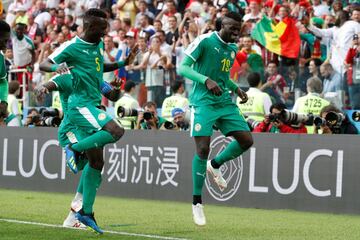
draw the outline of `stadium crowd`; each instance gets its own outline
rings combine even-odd
[[[101,8],[107,12],[109,26],[108,33],[104,38],[104,58],[106,63],[124,60],[136,45],[140,47],[134,63],[110,73],[104,73],[103,79],[109,83],[115,78],[123,80],[123,95],[115,104],[103,98],[102,105],[112,111],[126,129],[166,129],[189,130],[189,102],[187,98],[191,92],[192,82],[179,76],[176,71],[184,56],[184,50],[197,36],[220,29],[222,17],[228,12],[233,11],[243,14],[242,32],[238,44],[239,50],[231,70],[231,79],[247,92],[250,100],[244,104],[237,104],[255,132],[312,133],[358,133],[343,111],[347,109],[360,110],[360,0],[312,0],[293,0],[289,1],[271,0],[193,0],[187,1],[165,0],[117,0],[15,0],[0,12],[0,17],[12,27],[12,35],[4,54],[9,77],[8,118],[0,118],[0,125],[7,125],[17,119],[20,126],[58,125],[55,118],[61,116],[60,96],[55,92],[40,100],[34,97],[34,91],[53,76],[39,70],[39,64],[64,43],[82,32],[82,17],[88,8]],[[317,127],[305,126],[310,114],[314,115],[310,125],[317,119]],[[334,129],[326,123],[337,117]],[[326,116],[330,111],[332,119],[328,120]],[[58,111],[49,111],[50,107]],[[234,101],[239,102],[234,96]]]

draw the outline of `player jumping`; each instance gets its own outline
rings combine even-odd
[[[233,12],[227,13],[222,22],[222,26],[220,32],[214,32],[202,35],[196,38],[188,47],[185,51],[186,56],[181,64],[178,73],[187,78],[191,79],[194,83],[192,91],[190,95],[190,103],[192,107],[191,124],[191,136],[195,137],[196,151],[192,164],[193,188],[193,203],[192,208],[194,223],[201,226],[206,224],[206,219],[203,211],[202,198],[202,190],[206,175],[206,171],[212,175],[216,183],[220,189],[226,188],[227,184],[221,173],[220,168],[224,163],[239,156],[253,145],[253,140],[249,128],[244,118],[240,115],[238,107],[232,101],[229,90],[235,93],[241,98],[243,103],[247,101],[247,97],[246,93],[230,80],[229,72],[233,64],[238,49],[235,43],[239,36],[241,26],[242,16]],[[226,136],[232,136],[235,140],[230,143],[220,154],[210,161],[208,161],[209,147],[214,125]]]
[[[65,73],[72,67],[71,72],[73,79],[73,86],[74,90],[69,98],[68,109],[68,117],[72,124],[86,132],[91,133],[91,135],[75,143],[65,147],[67,161],[75,157],[73,152],[81,153],[85,151],[89,161],[89,166],[83,170],[83,207],[76,215],[77,219],[97,232],[102,233],[93,216],[93,206],[95,199],[97,190],[101,183],[101,171],[104,164],[102,147],[109,143],[113,143],[119,140],[124,134],[124,129],[109,115],[104,111],[98,108],[100,104],[101,100],[100,86],[102,81],[103,72],[112,71],[130,63],[133,59],[129,58],[124,62],[108,64],[104,64],[102,38],[106,33],[108,25],[105,12],[98,9],[89,9],[85,14],[83,20],[83,27],[84,31],[80,37],[76,37],[65,43],[57,49],[40,65],[40,69],[47,72],[52,72]]]

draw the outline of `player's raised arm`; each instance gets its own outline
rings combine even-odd
[[[46,72],[55,72],[59,74],[64,74],[69,73],[70,68],[65,65],[60,65],[53,63],[51,59],[47,58],[49,59],[44,60],[40,65],[40,70]]]
[[[131,51],[128,57],[123,61],[121,61],[113,63],[104,63],[104,72],[109,72],[117,70],[119,68],[129,65],[133,63],[135,58],[138,53],[138,45],[137,43]]]

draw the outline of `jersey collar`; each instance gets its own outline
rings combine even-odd
[[[309,92],[308,95],[320,97],[320,94],[313,92]]]
[[[226,43],[219,35],[218,31],[216,31],[214,32],[218,39],[224,44],[229,45],[229,43]]]
[[[75,37],[84,43],[90,45],[96,45],[96,43],[91,43],[84,40],[77,36]]]

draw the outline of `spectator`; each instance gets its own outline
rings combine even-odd
[[[321,79],[321,75],[320,73],[319,66],[321,66],[321,60],[317,59],[312,59],[311,61],[310,59],[308,70],[309,68],[309,72],[311,76],[311,77],[315,77]]]
[[[324,107],[323,107],[320,112],[320,116],[325,124],[321,124],[321,125],[316,127],[315,130],[315,134],[358,134],[358,130],[357,129],[349,120],[347,116],[336,107],[333,105],[329,105]]]
[[[113,20],[112,21],[110,25],[110,29],[108,35],[113,38],[116,38],[118,34],[118,33],[122,27],[122,23],[120,19],[116,18]]]
[[[127,116],[120,118],[119,117],[119,107],[121,107],[126,110],[135,110],[139,111],[140,107],[138,101],[134,98],[135,88],[136,84],[132,81],[127,81],[124,88],[125,92],[123,96],[115,103],[114,112],[115,110],[115,115],[125,129],[135,129],[137,121],[137,117],[135,116]]]
[[[161,43],[159,37],[154,36],[151,40],[151,44],[148,52],[144,55],[142,63],[139,65],[139,69],[146,69],[146,75],[145,84],[148,90],[147,95],[147,100],[154,101],[158,104],[162,105],[162,101],[164,98],[164,67],[168,58],[167,55],[162,54],[160,47]]]
[[[318,17],[322,17],[326,15],[330,14],[330,10],[329,6],[328,6],[325,4],[320,1],[322,0],[313,0],[312,3],[313,4],[314,16]]]
[[[348,68],[347,77],[347,83],[349,92],[350,104],[352,109],[360,109],[360,45],[359,38],[357,34],[356,33],[353,37],[353,47],[349,49],[345,60],[345,64],[346,64]]]
[[[245,34],[251,34],[251,33],[255,26],[256,22],[260,20],[262,18],[261,7],[261,0],[250,0],[249,3],[249,5],[250,13],[244,15],[243,19],[244,23],[244,28]]]
[[[137,90],[136,90],[138,97],[138,101],[140,106],[144,105],[147,101],[147,90],[145,86],[145,72],[144,68],[141,67],[141,64],[147,51],[147,42],[144,36],[140,34],[138,41],[139,51],[132,65],[127,66],[128,71],[136,71],[140,72],[140,82],[134,82],[137,83]]]
[[[30,14],[29,16],[28,14],[28,23],[27,28],[28,36],[32,39],[35,46],[37,48],[39,47],[42,41],[42,36],[43,34],[37,23],[34,20],[34,16]]]
[[[270,113],[269,110],[272,104],[270,96],[266,93],[261,91],[261,86],[262,86],[260,74],[256,72],[248,74],[247,80],[249,84],[250,88],[247,92],[248,100],[246,103],[240,104],[241,100],[238,96],[236,101],[239,108],[244,115],[248,118],[258,121],[263,121],[266,115]]]
[[[157,115],[157,107],[156,103],[152,102],[147,102],[144,106],[144,112],[140,112],[138,117],[137,128],[138,129],[150,130],[150,129],[154,130],[158,130],[163,127],[163,126],[166,121],[165,119]]]
[[[155,18],[154,22],[153,27],[154,25],[155,32],[162,30],[163,26],[162,22],[160,20],[156,20]]]
[[[24,34],[26,30],[26,25],[22,24],[23,23],[18,23],[15,27],[15,35],[11,35],[13,36],[11,38],[12,42],[14,57],[14,62],[15,66],[19,69],[27,69],[31,72],[33,68],[33,64],[35,63],[35,47],[33,41],[29,37]],[[19,73],[17,76],[18,82],[19,80],[20,85],[23,84],[23,73]],[[31,76],[30,78],[28,74],[24,74],[26,75],[26,81],[31,80]],[[22,96],[22,92],[20,95]]]
[[[118,51],[115,47],[112,38],[109,36],[105,36],[104,39],[104,63],[112,63],[116,61],[115,57],[116,57]],[[115,73],[113,72],[105,72],[107,73],[103,73],[103,78],[106,82],[110,83],[115,77]]]
[[[149,21],[149,17],[145,14],[144,14],[140,16],[139,22],[139,26],[138,28],[140,32],[145,32],[149,34],[151,37],[155,32],[155,28],[151,25],[150,25]]]
[[[135,18],[135,27],[140,28],[140,19],[142,15],[145,15],[149,18],[153,20],[155,17],[153,13],[148,10],[148,7],[146,1],[142,0],[140,0],[138,4],[138,8],[139,12],[137,14]]]
[[[322,91],[322,83],[320,79],[316,77],[312,77],[307,80],[307,95],[299,98],[296,101],[292,110],[294,112],[302,114],[312,114],[316,116],[319,116],[322,108],[330,104],[330,102],[322,98],[320,95]],[[307,130],[309,134],[315,133],[314,132],[314,127],[312,126],[307,126]]]
[[[169,31],[169,17],[174,16],[176,17],[177,21],[177,25],[179,25],[181,20],[181,14],[177,12],[176,7],[174,0],[166,0],[166,7],[164,7],[160,13],[156,16],[156,20],[160,20],[161,21],[163,26],[162,30],[166,31],[165,32]]]
[[[182,131],[188,131],[190,127],[190,125],[188,121],[186,121],[185,114],[184,110],[180,108],[175,108],[171,110],[171,115],[173,119],[173,123],[176,125],[176,129]]]
[[[62,26],[65,25],[65,15],[62,14],[64,13],[58,13],[56,16],[56,22],[54,30],[58,33],[62,32],[61,31]]]
[[[45,11],[41,13],[40,13],[35,17],[34,22],[38,24],[38,25],[41,30],[45,30],[47,25],[48,25],[48,22],[49,24],[51,20],[51,16],[49,12]]]
[[[72,15],[66,15],[64,21],[65,24],[67,24],[65,25],[69,27],[71,32],[76,32],[77,30],[78,25],[74,22],[74,19]]]
[[[349,21],[348,13],[344,11],[339,11],[338,15],[337,15],[335,27],[327,29],[320,29],[314,26],[309,25],[308,29],[318,37],[327,37],[332,39],[331,44],[331,52],[330,63],[336,71],[340,74],[344,74],[344,68],[343,64],[348,50],[350,48],[353,35],[360,32],[360,13],[359,8],[353,8],[351,18],[353,19]]]
[[[172,89],[173,95],[164,99],[162,106],[162,117],[169,121],[172,121],[172,110],[175,108],[179,108],[185,110],[189,108],[189,100],[183,96],[183,95],[185,91],[184,82],[180,81],[175,81],[172,86]]]
[[[274,62],[270,62],[267,67],[267,73],[268,75],[266,83],[261,87],[261,90],[268,93],[270,96],[274,98],[273,102],[284,102],[284,98],[283,96],[284,92],[284,88],[287,85],[285,79],[278,72],[278,68],[276,63]]]
[[[177,41],[179,37],[179,32],[177,26],[177,20],[176,16],[172,16],[168,18],[169,24],[169,29],[166,33],[165,40],[167,44],[171,45],[173,44],[173,40]]]
[[[11,114],[15,115],[19,122],[20,123],[22,117],[22,113],[21,106],[17,98],[20,92],[20,86],[19,82],[15,80],[16,81],[10,81],[9,84],[8,106],[8,110],[9,114]]]
[[[320,73],[321,75],[324,79],[323,90],[323,94],[325,94],[329,92],[336,92],[340,90],[342,90],[342,82],[340,74],[334,70],[334,69],[330,63],[325,63],[320,66]]]
[[[166,55],[169,59],[170,61],[171,57],[172,49],[170,45],[166,43],[166,36],[164,31],[162,30],[158,31],[157,31],[155,35],[156,36],[160,39],[160,49],[163,55]],[[167,68],[169,67],[168,65]]]
[[[128,18],[134,23],[135,21],[136,13],[138,9],[138,1],[132,0],[118,0],[117,3],[116,7],[118,11],[117,13],[117,17],[120,18],[125,19],[123,18]]]
[[[240,40],[242,40],[241,49],[236,55],[236,59],[240,66],[244,68],[241,68],[248,73],[253,72],[259,72],[262,79],[264,78],[264,67],[261,55],[261,50],[258,46],[254,44],[253,39],[249,36],[245,36]]]
[[[286,110],[286,106],[282,103],[275,103],[277,104],[273,104],[270,108],[270,112],[271,114],[265,116],[265,119],[254,128],[253,132],[261,132],[282,133],[307,133],[307,130],[303,124],[301,123],[297,126],[290,125],[289,123],[283,122],[279,116],[279,114]]]
[[[16,15],[14,20],[12,24],[12,28],[13,27],[18,23],[21,23],[25,25],[28,25],[28,17],[26,13],[26,8],[23,6],[19,6],[16,10],[15,8]]]
[[[39,113],[39,111],[34,108],[30,109],[29,109],[28,113],[24,126],[30,127],[41,126],[41,117]]]

